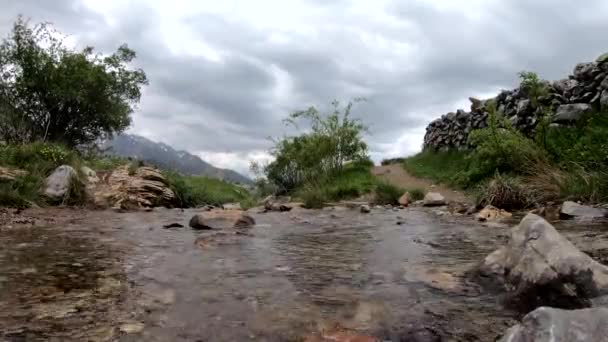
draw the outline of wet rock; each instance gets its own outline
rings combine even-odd
[[[608,211],[604,209],[581,205],[577,203],[571,201],[567,201],[562,204],[560,211],[560,217],[565,219],[577,217],[587,219],[602,218],[608,216]]]
[[[250,228],[255,225],[255,221],[251,216],[247,215],[240,211],[232,210],[228,211],[216,210],[205,212],[193,216],[189,223],[190,227],[197,230],[221,229],[225,229],[238,228],[236,229]]]
[[[568,104],[559,106],[555,115],[552,122],[561,123],[568,123],[576,121],[586,114],[590,113],[593,109],[591,105],[584,103],[577,103],[573,104]]]
[[[127,334],[136,334],[141,333],[144,329],[144,324],[142,323],[136,322],[138,323],[127,323],[120,326],[120,331]]]
[[[512,217],[512,214],[502,209],[499,209],[491,205],[489,205],[482,209],[476,216],[477,220],[482,221],[495,221],[503,219]]]
[[[371,211],[371,209],[369,205],[361,205],[360,208],[360,212],[363,213],[370,213]]]
[[[222,209],[227,210],[242,210],[240,203],[229,203],[222,205]]]
[[[586,309],[569,311],[546,307],[541,307],[525,316],[521,323],[509,329],[499,342],[526,342],[530,341],[541,342],[604,342],[608,341],[608,308],[602,308]]]
[[[411,196],[409,192],[406,192],[399,198],[398,203],[402,206],[408,206],[411,202]]]
[[[267,211],[287,212],[292,210],[293,206],[289,205],[291,198],[289,197],[281,197],[269,196],[263,200],[264,209]]]
[[[425,196],[423,200],[423,205],[428,207],[433,206],[443,206],[447,204],[444,197],[440,193],[434,192],[430,192],[425,195]]]
[[[24,176],[28,174],[28,171],[14,168],[1,167],[0,165],[0,181],[14,181],[16,178]]]
[[[183,228],[184,226],[182,224],[178,223],[170,223],[172,224],[163,225],[163,228],[167,229],[176,228]]]
[[[557,232],[554,227],[542,218],[534,214],[528,214],[518,225],[512,229],[509,243],[486,257],[480,268],[480,274],[503,284],[508,293],[509,302],[523,311],[529,311],[537,307],[545,305],[566,308],[581,308],[590,306],[590,299],[601,295],[608,290],[608,267],[597,262],[584,253],[580,251],[569,241]]]
[[[77,181],[77,173],[71,166],[67,165],[62,165],[55,169],[52,174],[48,176],[45,182],[45,187],[43,192],[45,196],[55,201],[59,201],[65,198],[69,191],[74,181]]]

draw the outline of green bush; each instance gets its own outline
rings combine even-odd
[[[410,198],[412,201],[416,201],[424,199],[426,193],[424,189],[416,188],[412,188],[414,189],[408,189],[407,192],[409,192],[410,196]]]
[[[497,173],[494,177],[478,186],[476,190],[476,199],[477,205],[483,206],[488,205],[492,205],[499,208],[507,210],[514,210],[528,208],[534,205],[537,201],[537,197],[532,189],[522,182],[521,178],[504,175]]]
[[[326,191],[322,187],[318,186],[311,185],[307,185],[302,188],[297,194],[299,198],[303,201],[305,207],[311,209],[318,209],[322,208],[328,201],[328,195]]]
[[[386,182],[378,181],[375,188],[375,204],[387,204],[394,205],[398,204],[399,198],[406,192],[400,188]]]

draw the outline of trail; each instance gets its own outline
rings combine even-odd
[[[375,176],[385,180],[396,186],[407,189],[419,188],[425,190],[425,192],[432,191],[441,193],[448,201],[461,202],[471,202],[471,199],[467,197],[464,193],[454,190],[442,185],[435,184],[430,180],[416,177],[410,174],[399,164],[391,164],[393,165],[377,166],[373,168],[372,172]]]

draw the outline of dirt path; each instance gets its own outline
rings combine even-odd
[[[441,193],[448,201],[465,202],[471,202],[471,199],[467,197],[463,192],[455,191],[443,185],[435,185],[431,180],[415,177],[410,174],[399,164],[392,164],[394,165],[378,166],[373,168],[372,173],[376,176],[387,181],[392,184],[407,189],[416,188],[420,188],[426,191],[432,191]]]

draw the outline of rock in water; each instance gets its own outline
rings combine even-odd
[[[482,221],[493,221],[512,217],[512,214],[502,209],[499,209],[491,205],[488,205],[477,214],[477,220]]]
[[[406,192],[399,198],[398,203],[403,206],[408,206],[411,202],[411,196],[409,192]]]
[[[44,195],[52,200],[58,201],[64,199],[66,195],[69,191],[73,181],[77,179],[77,173],[71,166],[67,165],[63,165],[55,169],[51,175],[46,178],[45,184]]]
[[[608,308],[600,308],[576,310],[570,311],[545,307],[541,307],[525,316],[521,323],[509,329],[499,342],[503,342],[604,342],[608,342]]]
[[[599,263],[580,251],[569,241],[558,233],[555,228],[542,218],[534,214],[529,214],[512,230],[509,244],[487,256],[480,268],[480,274],[503,284],[509,293],[509,301],[520,309],[529,311],[535,308],[545,305],[564,308],[581,308],[590,306],[590,299],[606,293],[608,289],[608,267]]]
[[[590,113],[593,109],[591,105],[582,103],[577,103],[573,104],[568,104],[559,106],[552,122],[559,123],[570,123],[576,121],[586,114]]]
[[[211,211],[200,213],[192,217],[189,224],[194,229],[200,230],[217,229],[230,229],[235,228],[240,229],[253,227],[255,224],[255,220],[250,216],[245,214],[241,211],[233,210],[214,210]]]
[[[370,213],[371,211],[371,209],[369,205],[361,205],[360,208],[361,213]]]
[[[445,199],[440,193],[434,192],[430,192],[425,195],[423,202],[423,206],[441,206],[446,205],[446,203]]]
[[[569,201],[567,201],[562,204],[560,211],[560,217],[565,218],[565,219],[570,218],[577,217],[586,219],[601,218],[605,217],[608,213],[608,211],[600,208],[595,208],[588,206],[581,205],[577,203]]]

